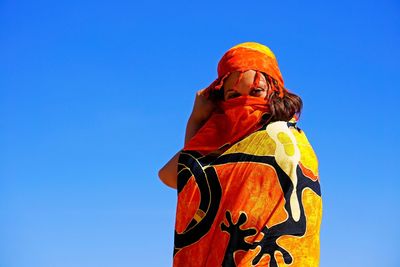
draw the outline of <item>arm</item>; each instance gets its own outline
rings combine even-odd
[[[163,167],[159,170],[158,175],[162,182],[168,186],[172,188],[177,188],[177,169],[178,161],[181,150],[179,150]],[[205,123],[197,121],[191,117],[190,117],[187,124],[185,138],[185,144],[192,138],[201,127],[201,126]]]
[[[204,88],[196,93],[195,101],[192,113],[187,123],[185,137],[185,144],[191,139],[204,124],[207,120],[211,114],[215,107],[214,103],[207,99],[202,95]],[[158,175],[161,181],[166,185],[172,188],[177,189],[177,177],[178,161],[181,150],[180,150],[159,170]]]

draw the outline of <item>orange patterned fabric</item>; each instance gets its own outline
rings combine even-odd
[[[194,136],[191,144],[182,150],[178,160],[177,199],[173,259],[173,267],[239,267],[268,266],[315,267],[319,265],[319,235],[322,216],[322,202],[318,169],[318,159],[304,132],[298,128],[296,118],[289,121],[277,121],[252,128],[261,116],[269,111],[265,104],[251,97],[243,96],[234,101],[226,102],[222,107],[223,112],[210,118],[207,127],[203,127],[199,136]],[[216,149],[224,145],[219,140],[228,140],[232,141],[226,149]],[[235,129],[239,129],[239,133],[226,127],[230,125]],[[222,119],[232,119],[228,122],[221,122]],[[215,141],[214,136],[223,136]],[[207,148],[207,135],[210,144]]]

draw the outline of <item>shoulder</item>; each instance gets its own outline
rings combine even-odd
[[[311,172],[313,177],[318,177],[318,159],[304,131],[291,122],[283,121],[276,121],[267,125],[265,129],[267,139],[272,139],[275,145],[275,151],[274,156],[278,164],[288,175],[294,174],[292,173],[296,171],[298,164],[303,170],[307,169],[310,174]]]

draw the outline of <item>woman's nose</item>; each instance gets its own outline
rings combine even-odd
[[[247,88],[243,90],[241,91],[243,92],[239,92],[243,95],[250,95],[252,90],[252,88]]]

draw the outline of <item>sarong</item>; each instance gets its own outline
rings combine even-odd
[[[173,259],[173,267],[206,267],[289,266],[318,266],[320,253],[320,227],[322,216],[322,202],[317,157],[303,130],[297,127],[296,122],[276,121],[265,125],[233,144],[225,150],[205,155],[193,150],[182,150],[179,157],[177,184],[177,199]]]

